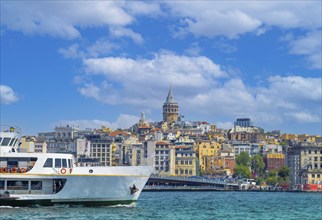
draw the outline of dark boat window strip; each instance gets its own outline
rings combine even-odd
[[[4,138],[1,144],[1,146],[8,146],[9,142],[10,142],[11,138]]]
[[[62,167],[67,167],[67,160],[66,159],[62,159]]]
[[[9,146],[13,146],[13,144],[16,139],[14,138],[12,139],[11,140]]]
[[[56,158],[55,161],[55,168],[61,168],[61,159],[60,158]]]
[[[14,146],[15,146],[18,140],[19,139],[15,139],[15,141],[13,145]]]
[[[53,159],[51,158],[47,158],[47,159],[43,167],[48,167],[52,168],[53,166]]]

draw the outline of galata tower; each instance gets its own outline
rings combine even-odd
[[[166,122],[173,122],[178,121],[179,109],[178,103],[176,101],[172,93],[172,87],[170,84],[170,87],[168,95],[166,101],[163,105],[163,121]]]

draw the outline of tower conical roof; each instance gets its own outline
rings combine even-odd
[[[166,103],[177,103],[172,93],[172,86],[170,83],[170,87],[168,95],[166,101]]]

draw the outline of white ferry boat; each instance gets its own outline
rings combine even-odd
[[[21,153],[17,151],[20,141],[19,137],[20,133],[19,129],[11,127],[7,130],[0,132],[0,206],[17,206],[40,205],[69,204],[79,204],[91,206],[98,205],[128,204],[137,200],[152,171],[152,167],[147,166],[91,167],[75,167],[73,155],[68,154],[36,153]]]

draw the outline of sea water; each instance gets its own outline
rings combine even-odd
[[[136,219],[227,219],[231,220],[236,219],[287,219],[312,220],[317,219],[322,220],[322,193],[302,193],[280,192],[143,192],[137,202],[129,205],[123,205],[91,207],[64,205],[58,205],[47,207],[38,206],[32,207],[0,207],[0,219]]]

